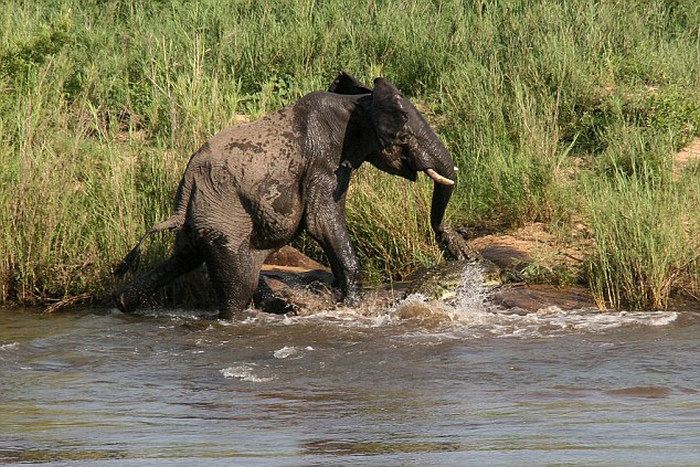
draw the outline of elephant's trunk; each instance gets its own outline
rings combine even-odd
[[[437,236],[442,232],[443,228],[442,222],[443,220],[447,205],[452,194],[454,187],[451,185],[442,184],[438,182],[434,182],[434,186],[431,207],[431,226]]]
[[[443,229],[442,223],[446,209],[454,188],[455,169],[453,159],[445,147],[441,143],[439,148],[435,148],[432,159],[433,167],[424,170],[434,181],[434,185],[431,208],[431,226],[438,238]]]

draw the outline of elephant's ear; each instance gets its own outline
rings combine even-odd
[[[408,119],[408,115],[405,106],[403,96],[397,88],[384,78],[375,78],[374,85],[372,102],[369,110],[379,142],[383,148],[391,145],[400,131],[405,125]]]
[[[333,93],[353,95],[358,94],[369,94],[373,91],[355,78],[355,77],[344,71],[341,71],[330,86],[328,91]]]

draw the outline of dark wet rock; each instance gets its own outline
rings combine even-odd
[[[494,244],[481,249],[479,253],[480,253],[482,257],[490,261],[502,269],[506,269],[521,272],[532,260],[526,252],[512,245],[500,245]]]
[[[265,265],[272,266],[278,266],[302,268],[309,270],[316,270],[316,269],[329,271],[327,267],[303,254],[298,250],[288,245],[279,249],[268,256],[265,262]]]
[[[524,310],[531,313],[551,306],[555,306],[563,310],[569,310],[596,307],[588,290],[580,287],[572,287],[560,288],[549,285],[539,284],[528,285],[504,287],[496,291],[493,296],[494,303],[506,309],[511,309]]]
[[[254,299],[257,308],[276,314],[295,313],[300,309],[310,307],[316,299],[315,295],[333,298],[331,290],[335,280],[333,275],[327,267],[310,258],[291,246],[284,246],[268,256],[262,268],[260,285]],[[327,299],[318,298],[323,302]]]
[[[295,266],[266,265],[262,268],[260,285],[254,299],[256,306],[264,311],[278,314],[295,313],[300,309],[309,307],[315,296],[321,292],[325,295],[331,297],[331,291],[335,280],[333,274],[326,269],[311,269]]]

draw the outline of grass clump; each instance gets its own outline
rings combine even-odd
[[[665,2],[516,1],[512,2],[383,2],[282,0],[137,2],[124,0],[73,4],[59,0],[8,1],[0,14],[0,254],[0,301],[38,302],[88,292],[101,299],[113,285],[109,271],[148,226],[167,217],[177,184],[190,153],[221,128],[277,110],[311,91],[325,88],[341,68],[365,80],[384,74],[420,106],[448,145],[460,170],[448,217],[453,224],[504,230],[535,221],[557,226],[585,219],[595,241],[587,280],[597,296],[614,306],[664,306],[673,289],[697,290],[698,272],[692,233],[699,214],[684,205],[697,199],[697,169],[673,172],[672,154],[700,132],[700,6],[692,0]],[[347,212],[353,241],[371,282],[403,277],[417,267],[439,260],[428,224],[429,183],[414,185],[363,168],[353,183]],[[166,255],[171,238],[167,233],[151,241],[145,267]],[[673,234],[676,242],[687,242],[685,253],[678,244],[667,259],[661,246]],[[304,237],[298,244],[315,251]]]
[[[588,263],[589,282],[595,298],[601,308],[608,306],[619,308],[624,306],[636,309],[665,309],[672,292],[683,291],[688,296],[698,296],[700,256],[700,239],[697,235],[700,217],[699,202],[697,187],[676,183],[665,183],[660,185],[646,180],[649,174],[631,177],[623,171],[618,171],[612,179],[592,181],[586,187],[586,203],[594,244]]]

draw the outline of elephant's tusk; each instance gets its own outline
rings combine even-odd
[[[425,170],[425,173],[436,182],[444,185],[451,186],[455,184],[455,182],[439,174],[433,169],[430,168]]]

